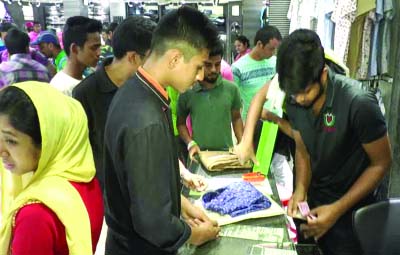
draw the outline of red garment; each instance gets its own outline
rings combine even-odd
[[[20,209],[16,216],[15,226],[13,230],[12,251],[12,255],[68,255],[69,253],[66,239],[65,228],[54,212],[43,204],[39,203],[27,205]],[[93,255],[95,251],[102,227],[104,210],[101,189],[98,181],[95,177],[90,183],[84,183],[70,182],[79,193],[86,207],[90,219],[92,240]],[[71,207],[67,210],[73,210]]]

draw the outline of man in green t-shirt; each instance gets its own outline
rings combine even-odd
[[[53,58],[56,69],[57,72],[61,71],[64,67],[67,61],[67,57],[65,52],[61,47],[58,39],[57,36],[52,33],[48,31],[46,31],[41,33],[38,37],[36,41],[30,44],[33,45],[39,45],[40,52],[44,54],[45,56],[49,58]]]
[[[254,46],[251,52],[232,64],[232,69],[235,83],[239,88],[240,93],[243,105],[242,118],[244,122],[247,116],[247,112],[252,99],[261,87],[274,76],[276,72],[275,68],[276,62],[276,58],[274,55],[275,51],[278,47],[282,38],[278,29],[273,26],[265,26],[257,31],[254,41]]]
[[[178,100],[177,119],[178,130],[181,137],[188,146],[189,155],[192,160],[193,156],[201,150],[227,150],[233,146],[231,126],[232,125],[236,138],[240,142],[243,131],[243,122],[240,115],[241,104],[239,91],[236,85],[222,78],[220,72],[221,63],[223,52],[223,46],[220,44],[210,52],[208,60],[205,61],[204,74],[204,79],[195,84],[191,90],[187,91],[181,95]],[[190,136],[186,125],[186,118],[189,113],[191,117],[193,134]]]

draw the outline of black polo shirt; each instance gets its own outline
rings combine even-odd
[[[100,182],[102,188],[104,191],[104,171],[103,162],[104,132],[107,114],[109,106],[118,88],[109,78],[104,67],[112,63],[113,58],[107,58],[96,72],[87,77],[74,88],[72,94],[74,98],[81,102],[88,118],[89,133],[89,137],[93,152],[96,169],[96,175]]]
[[[180,217],[181,202],[180,197],[180,182],[177,151],[175,146],[168,97],[165,90],[140,67],[138,72],[118,90],[110,106],[105,131],[105,173],[106,221],[109,228],[106,245],[106,254],[140,254],[174,254],[189,238],[191,232],[190,228]]]
[[[373,94],[362,90],[359,82],[333,72],[329,69],[326,101],[319,115],[315,116],[311,109],[306,109],[297,105],[287,103],[287,113],[293,128],[299,131],[310,156],[312,175],[311,183],[308,195],[315,206],[334,202],[345,194],[364,171],[370,163],[368,156],[361,145],[369,143],[384,136],[387,130],[385,120],[381,112],[376,98]]]

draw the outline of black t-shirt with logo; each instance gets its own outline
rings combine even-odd
[[[376,97],[371,93],[362,90],[359,82],[333,72],[329,69],[326,101],[318,116],[314,115],[311,108],[307,109],[295,104],[287,104],[287,113],[293,128],[299,131],[310,156],[312,174],[312,178],[308,195],[310,202],[315,206],[334,202],[345,194],[369,165],[369,159],[362,145],[380,139],[387,131],[386,122],[380,110]],[[372,193],[366,200],[373,200]]]

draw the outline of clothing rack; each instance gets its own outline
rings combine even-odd
[[[380,75],[372,76],[372,77],[364,79],[358,79],[359,81],[364,83],[365,82],[370,82],[372,86],[370,87],[378,87],[379,83],[379,81],[384,81],[391,84],[393,83],[393,78],[390,76],[386,74],[382,74]]]

